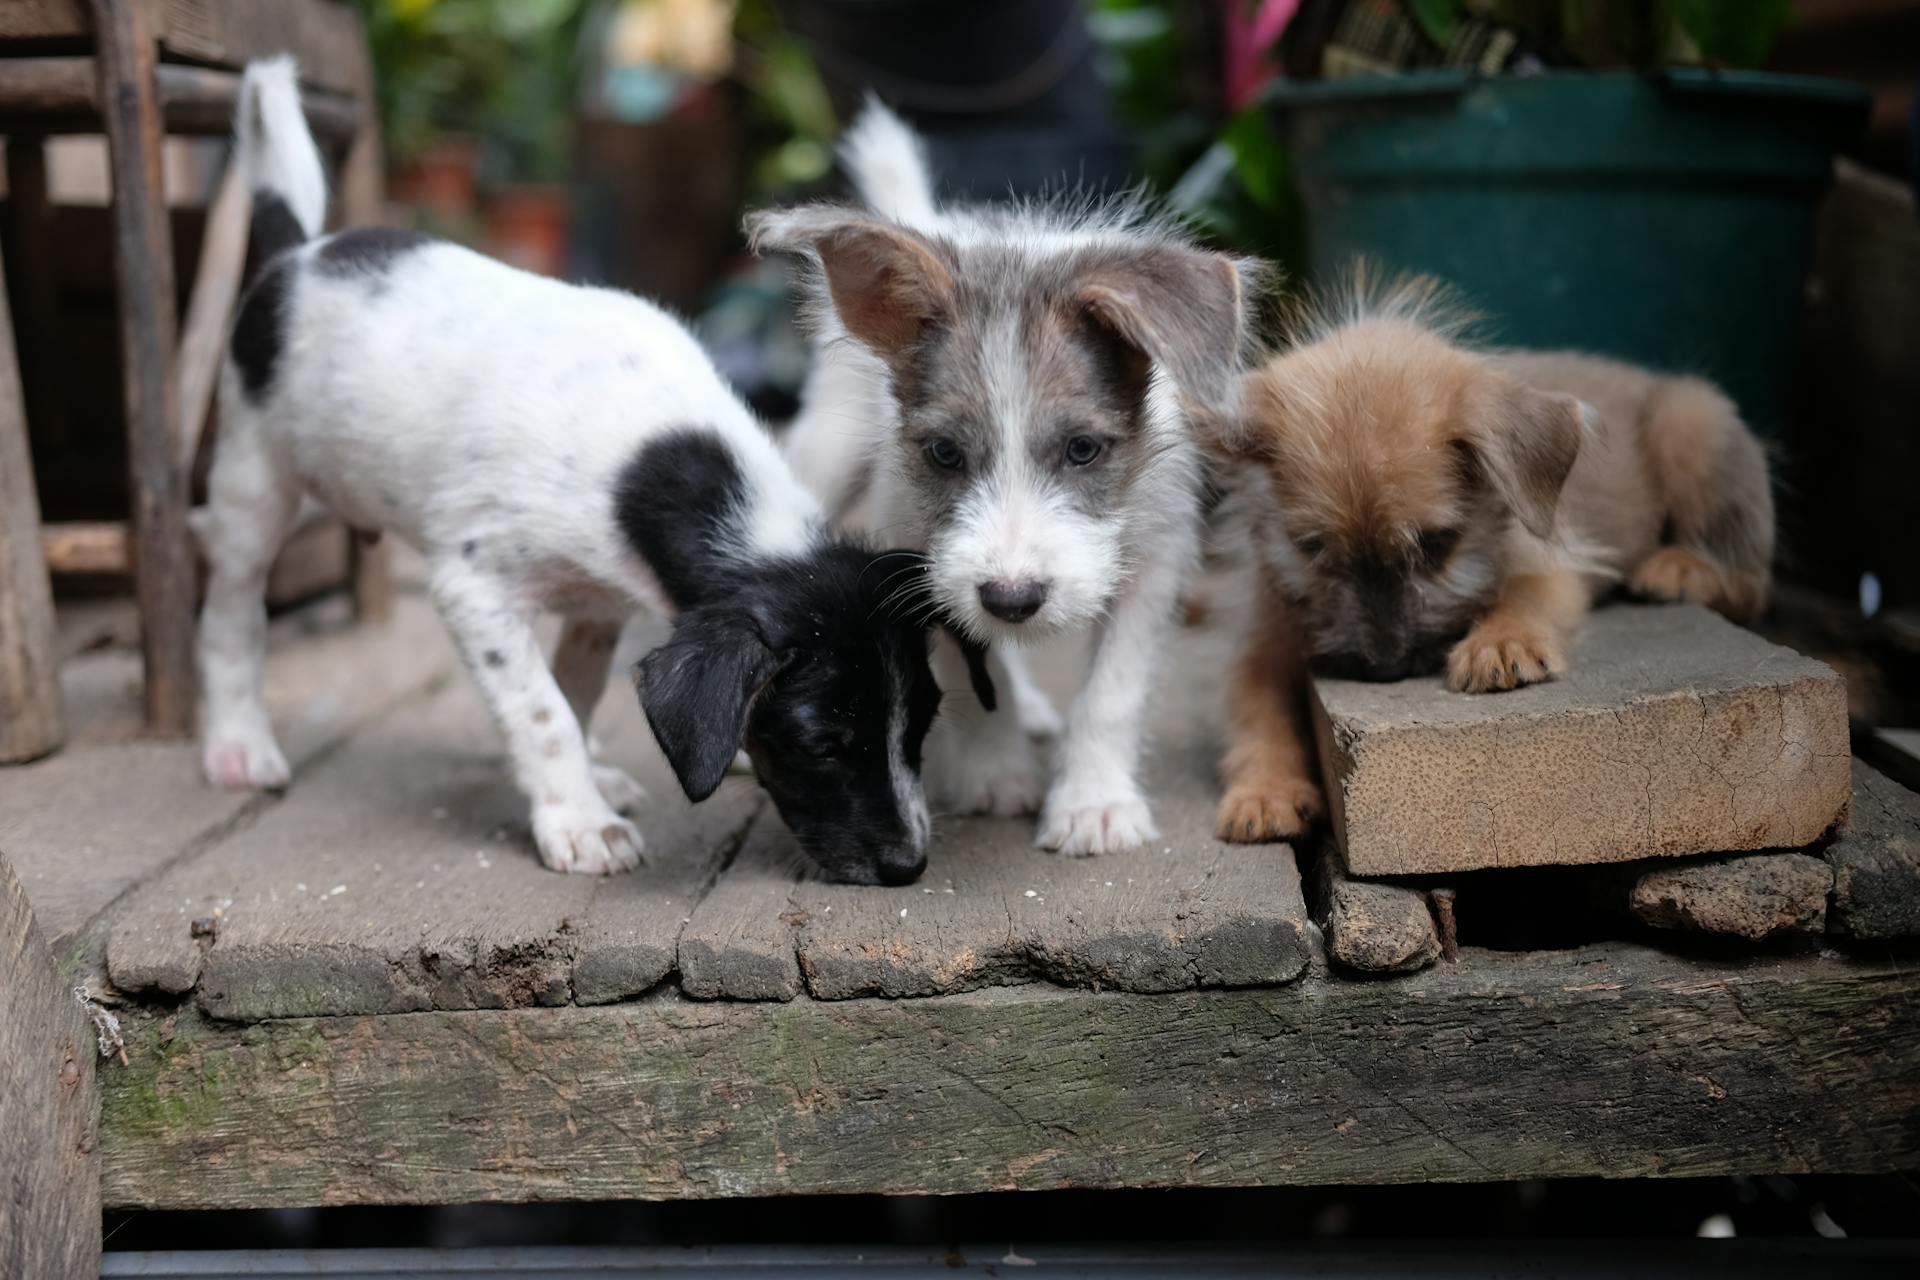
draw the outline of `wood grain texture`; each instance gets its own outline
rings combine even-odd
[[[26,404],[16,361],[12,321],[4,292],[0,292],[0,766],[44,756],[64,744],[66,729],[60,686],[56,631],[50,585],[40,546],[40,513],[27,431]]]
[[[5,853],[0,851],[0,1024],[0,1276],[74,1280],[98,1277],[101,1242],[99,1163],[96,1148],[98,1097],[95,1085],[96,1050],[85,1016],[58,971],[34,920],[32,909]]]
[[[511,1007],[620,1000],[653,988],[672,970],[680,927],[761,801],[756,790],[737,779],[700,807],[687,804],[654,748],[634,699],[617,689],[601,729],[606,756],[632,769],[654,800],[639,820],[653,861],[641,871],[603,878],[560,874],[539,865],[526,828],[526,802],[511,782],[496,731],[469,682],[459,678],[430,698],[401,708],[315,768],[251,825],[143,887],[116,913],[106,941],[109,973],[123,991],[197,992],[201,1003],[217,1017],[246,1020],[326,1014]],[[217,939],[194,938],[192,921],[219,915]]]
[[[1065,992],[1039,984],[916,1001],[699,1003],[668,995],[622,1006],[280,1021],[237,1028],[180,1017],[137,1022],[129,1038],[130,1069],[104,1072],[104,1195],[109,1206],[166,1208],[634,1197],[671,1198],[824,1192],[961,1192],[1077,1186],[1246,1185],[1911,1169],[1920,1158],[1920,1045],[1912,1034],[1920,976],[1897,967],[1808,959],[1710,965],[1624,945],[1527,956],[1465,951],[1461,963],[1390,981],[1307,980],[1287,988],[1149,996]]]
[[[107,908],[165,868],[211,847],[273,805],[272,797],[211,789],[201,775],[197,745],[139,741],[138,659],[110,649],[70,658],[64,674],[75,738],[67,751],[4,775],[5,803],[0,803],[0,841],[34,900],[41,926],[62,964],[78,966]],[[383,629],[351,625],[342,602],[281,618],[271,628],[263,695],[297,778],[354,732],[450,676],[457,663],[434,610],[418,598],[406,598]]]
[[[161,737],[185,737],[193,731],[195,703],[193,640],[194,568],[186,524],[187,478],[174,463],[177,401],[173,370],[175,332],[173,260],[161,165],[162,126],[155,72],[156,44],[147,6],[123,0],[89,0],[94,18],[99,91],[109,146],[115,232],[114,252],[129,458],[129,495],[145,674],[145,705],[149,730]]]
[[[48,56],[0,59],[0,128],[55,134],[98,132],[105,112],[94,59],[80,56]],[[159,115],[168,133],[210,136],[230,135],[241,81],[238,72],[203,67],[160,64],[154,70]],[[372,107],[339,92],[306,88],[302,96],[305,115],[317,137],[338,143],[356,134]]]

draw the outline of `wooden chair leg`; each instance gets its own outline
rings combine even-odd
[[[47,566],[41,551],[40,517],[26,428],[27,421],[15,351],[13,329],[4,291],[0,291],[0,764],[34,759],[58,748],[65,739],[54,616]],[[4,277],[4,262],[0,260],[0,278]]]
[[[92,0],[102,104],[111,162],[116,276],[124,368],[136,592],[142,621],[146,719],[149,731],[162,736],[188,736],[193,730],[195,695],[193,648],[194,565],[188,533],[186,477],[175,463],[177,406],[174,367],[176,319],[173,262],[161,163],[162,126],[155,74],[157,47],[148,5],[127,0]]]
[[[341,172],[341,210],[346,226],[373,225],[385,220],[384,178],[377,113],[372,109],[372,86],[369,72],[360,93],[366,108],[365,121],[349,147]],[[392,599],[391,540],[383,538],[373,543],[355,534],[350,559],[353,595],[357,618],[365,622],[380,622],[390,616]]]

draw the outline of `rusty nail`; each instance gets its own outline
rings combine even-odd
[[[1430,891],[1429,898],[1437,918],[1442,955],[1445,961],[1452,963],[1457,960],[1457,932],[1454,911],[1455,891],[1449,888],[1437,888]]]

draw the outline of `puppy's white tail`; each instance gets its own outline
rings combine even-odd
[[[908,226],[924,227],[936,220],[933,184],[922,139],[874,96],[869,96],[862,110],[839,144],[840,160],[864,202],[877,213]]]
[[[251,63],[245,71],[235,122],[235,158],[254,195],[252,260],[262,263],[280,252],[317,235],[324,225],[327,199],[326,179],[321,157],[303,114],[294,59],[284,55]]]

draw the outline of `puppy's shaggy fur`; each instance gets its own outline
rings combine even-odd
[[[1322,810],[1304,726],[1304,667],[1368,679],[1392,679],[1444,668],[1449,688],[1479,693],[1545,680],[1566,668],[1568,646],[1596,593],[1616,582],[1649,599],[1700,601],[1742,622],[1763,610],[1769,589],[1775,518],[1764,453],[1723,393],[1698,378],[1665,376],[1586,354],[1475,350],[1462,336],[1466,321],[1431,281],[1412,280],[1373,290],[1362,275],[1346,295],[1305,308],[1296,320],[1298,343],[1247,377],[1244,422],[1210,438],[1215,449],[1248,466],[1247,484],[1258,583],[1253,623],[1230,697],[1232,730],[1219,828],[1230,839],[1266,839],[1296,834]]]
[[[255,243],[266,263],[240,307],[222,388],[222,423],[204,532],[211,573],[200,635],[209,779],[224,786],[275,787],[289,778],[260,699],[266,573],[306,493],[358,528],[392,531],[428,558],[431,594],[507,743],[542,861],[559,870],[600,873],[635,865],[642,835],[615,811],[640,797],[629,776],[589,758],[585,726],[603,690],[619,625],[637,605],[675,618],[673,636],[643,660],[636,677],[653,732],[690,799],[709,796],[742,746],[800,845],[835,878],[895,884],[919,875],[929,830],[919,751],[938,702],[924,626],[888,610],[885,581],[902,563],[830,534],[818,505],[680,323],[636,297],[545,280],[415,233],[365,228],[315,240],[326,198],[318,155],[304,123],[290,62],[251,67],[243,91],[236,152],[256,190]],[[567,619],[551,670],[541,656],[532,622],[548,609]]]
[[[1058,772],[1041,807],[1038,844],[1078,854],[1135,846],[1157,832],[1135,778],[1143,708],[1178,587],[1195,558],[1198,460],[1188,422],[1229,413],[1244,333],[1242,264],[1196,247],[1133,201],[965,208],[938,206],[918,137],[875,103],[851,129],[842,153],[868,207],[813,206],[755,215],[749,225],[758,248],[796,251],[815,267],[819,361],[787,453],[832,511],[861,512],[870,525],[926,547],[926,573],[909,587],[970,638],[993,643],[997,673],[1014,694],[1006,711],[955,710],[930,745],[929,784],[939,802],[962,811],[1029,812],[1040,800],[1039,762],[1023,728],[1049,728],[1053,712],[1026,679],[1013,647],[1063,632],[1098,627],[1098,647],[1065,729]],[[959,683],[949,655],[940,655],[944,683]]]

